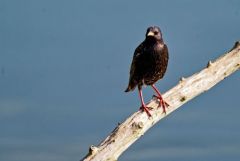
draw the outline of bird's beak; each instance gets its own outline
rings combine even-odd
[[[147,35],[148,36],[154,36],[154,32],[150,31],[149,31]]]

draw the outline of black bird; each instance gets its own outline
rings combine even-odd
[[[141,102],[141,107],[139,108],[143,110],[149,115],[147,116],[151,116],[151,115],[147,106],[145,105],[142,94],[142,86],[145,85],[150,85],[156,93],[157,95],[156,97],[160,100],[159,104],[159,108],[161,105],[165,114],[166,112],[166,108],[168,105],[163,99],[160,92],[158,90],[154,84],[160,79],[163,78],[164,75],[166,71],[168,63],[168,49],[166,44],[164,44],[161,31],[159,27],[155,26],[153,26],[148,28],[145,36],[146,36],[145,40],[136,48],[134,53],[132,62],[130,72],[129,84],[125,92],[133,91],[137,85],[139,93],[139,94]]]

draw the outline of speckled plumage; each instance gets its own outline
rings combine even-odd
[[[128,88],[127,87],[126,92],[133,90],[137,86],[147,85],[151,85],[155,83],[160,79],[163,78],[164,75],[166,71],[168,63],[168,49],[166,44],[164,44],[162,37],[159,39],[157,39],[153,36],[146,36],[146,38],[135,50],[131,66],[130,72],[130,76]]]

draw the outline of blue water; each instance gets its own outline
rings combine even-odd
[[[124,93],[128,81],[130,64],[135,47],[143,40],[146,28],[151,25],[158,25],[162,29],[163,37],[169,49],[170,55],[169,67],[163,80],[159,81],[157,86],[163,93],[178,83],[180,77],[186,77],[204,68],[209,60],[213,60],[231,48],[236,40],[240,40],[240,1],[235,0],[227,1],[192,1],[188,0],[178,1],[123,1],[119,2],[105,1],[71,1],[43,0],[39,1],[31,0],[18,1],[0,0],[0,128],[0,161],[54,161],[79,160],[86,154],[90,145],[96,145],[108,135],[118,123],[122,121],[139,108],[140,103],[136,91],[128,94]],[[238,161],[240,157],[239,94],[240,89],[239,82],[240,74],[237,72],[207,92],[186,104],[181,108],[155,126],[132,146],[120,157],[119,161],[177,161],[181,160],[190,161]],[[153,93],[148,87],[143,91],[146,102],[150,99]]]

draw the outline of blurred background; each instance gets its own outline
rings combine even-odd
[[[98,145],[114,128],[118,122],[122,122],[132,113],[138,110],[140,103],[137,91],[129,93],[124,93],[129,77],[129,69],[134,50],[144,39],[146,28],[152,25],[160,26],[165,42],[168,46],[170,54],[169,66],[164,79],[158,82],[157,86],[163,93],[177,84],[181,76],[187,77],[204,68],[209,60],[213,60],[231,48],[235,42],[240,39],[240,1],[236,0],[203,1],[181,0],[183,1],[173,0],[128,1],[66,0],[0,0],[0,161],[77,161],[86,155],[90,145]],[[177,161],[181,160],[188,161],[238,161],[240,157],[239,93],[240,89],[240,73],[237,72],[226,79],[212,89],[194,99],[156,125],[124,153],[118,160],[123,161]],[[144,88],[143,92],[146,103],[150,100],[153,92],[150,88]]]

